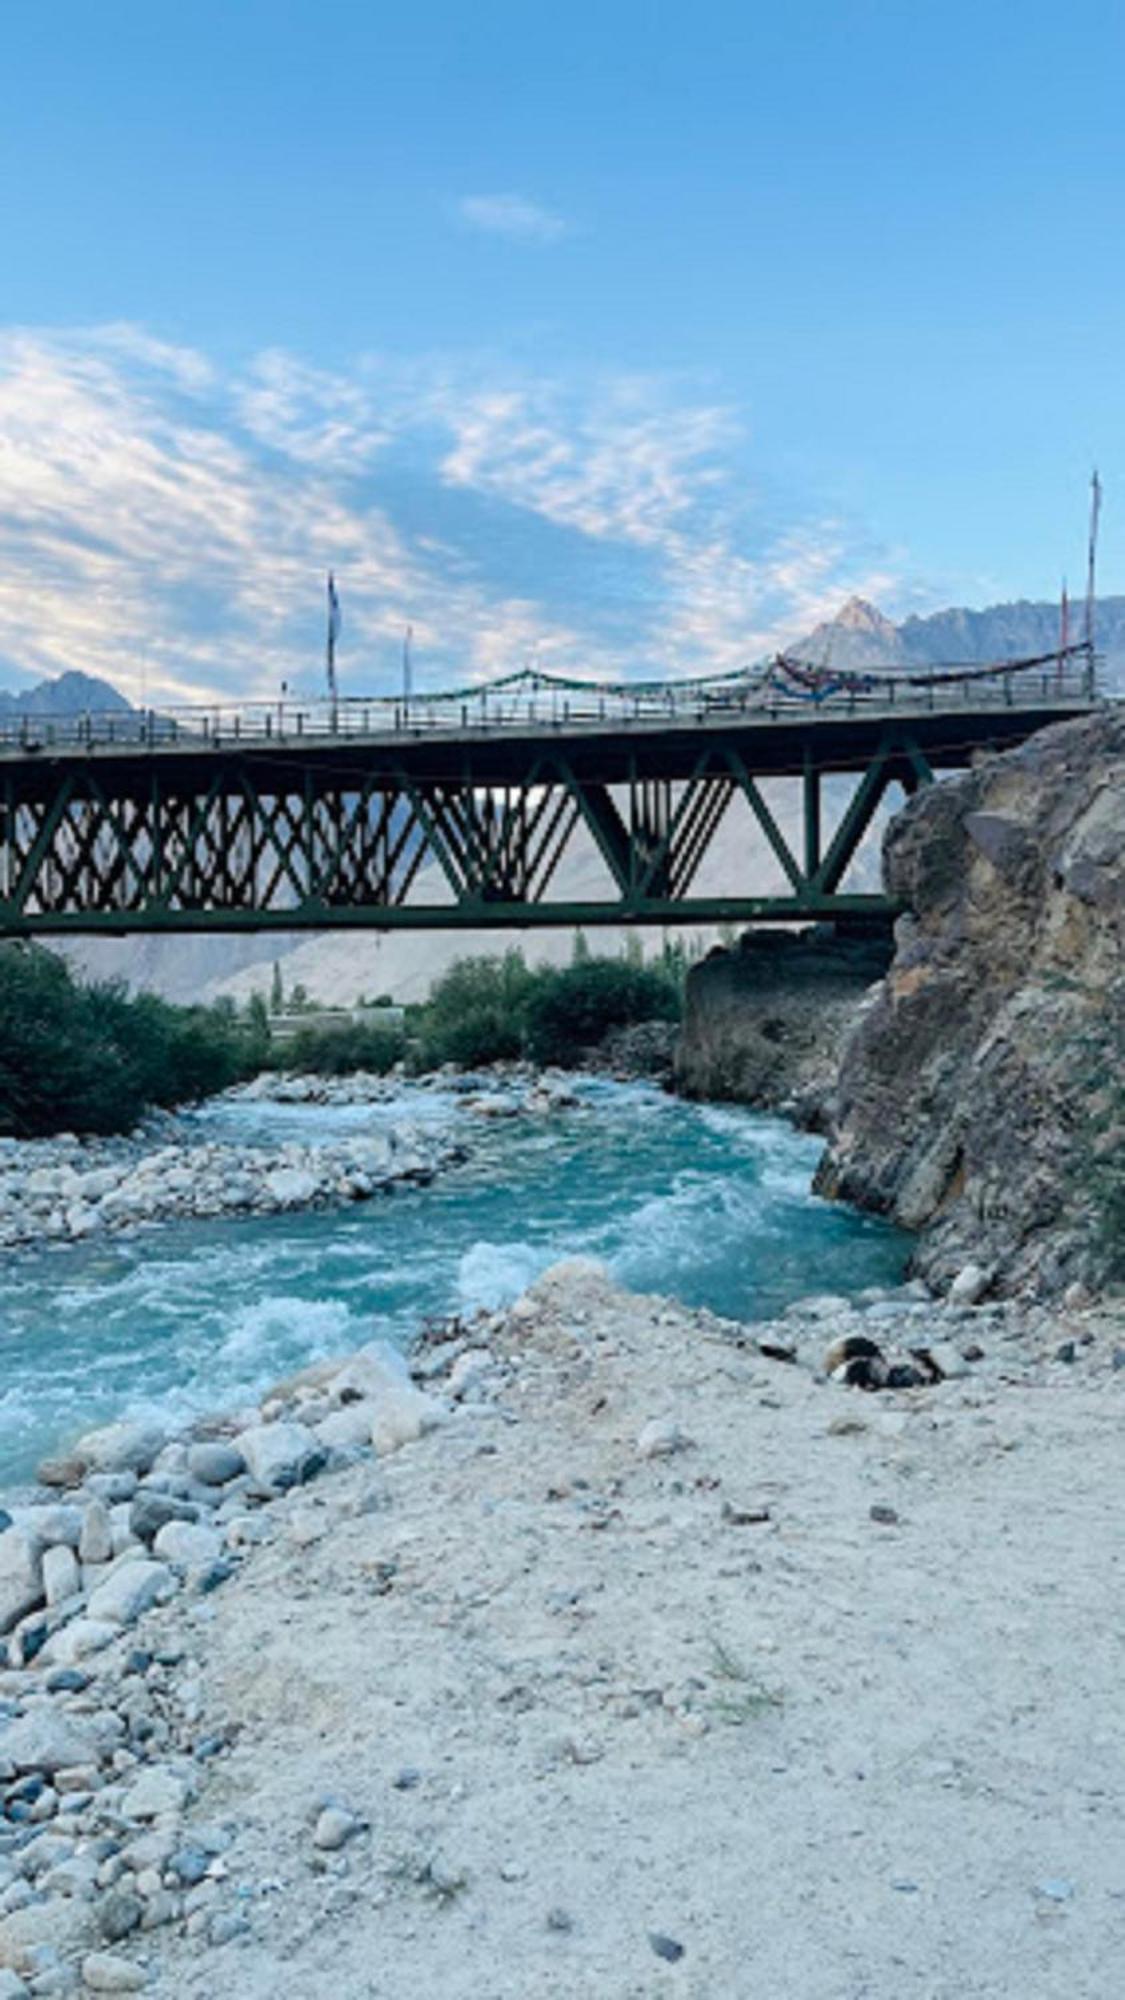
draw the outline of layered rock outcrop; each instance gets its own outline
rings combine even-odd
[[[883,855],[887,888],[909,911],[898,923],[893,967],[850,1034],[838,1077],[831,1142],[818,1178],[818,1189],[885,1213],[921,1233],[915,1266],[931,1282],[944,1286],[968,1260],[980,1265],[994,1290],[1052,1294],[1076,1279],[1091,1283],[1125,1268],[1125,1157],[1125,710],[1117,708],[1044,731],[1019,748],[918,796],[890,825]]]
[[[869,988],[887,970],[891,954],[890,938],[838,938],[828,926],[802,932],[746,933],[733,948],[715,948],[687,976],[684,1023],[674,1062],[677,1087],[687,1096],[704,1100],[725,1099],[785,1111],[813,1129],[823,1129],[828,1117],[842,1043]]]

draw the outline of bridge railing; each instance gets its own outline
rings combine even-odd
[[[986,670],[935,671],[928,677],[849,675],[850,685],[802,690],[759,674],[704,681],[600,687],[595,684],[529,685],[535,676],[488,684],[449,695],[353,696],[121,710],[70,715],[30,714],[0,717],[0,752],[14,754],[114,747],[159,750],[426,736],[434,733],[478,735],[519,729],[523,731],[720,725],[727,722],[815,720],[865,713],[952,713],[1008,708],[1080,708],[1099,699],[1095,662],[1087,657],[1030,669],[1015,663]]]

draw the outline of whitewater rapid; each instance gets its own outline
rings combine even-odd
[[[733,1108],[686,1105],[647,1085],[583,1078],[575,1085],[576,1106],[544,1117],[482,1119],[464,1091],[405,1084],[390,1104],[323,1106],[221,1100],[191,1116],[201,1134],[256,1143],[297,1138],[306,1144],[404,1119],[465,1141],[470,1158],[427,1188],[402,1189],[361,1206],[253,1218],[169,1223],[131,1236],[6,1258],[0,1299],[0,1492],[28,1478],[37,1459],[83,1427],[124,1412],[159,1412],[165,1421],[248,1401],[280,1374],[380,1335],[408,1347],[425,1320],[507,1306],[547,1266],[574,1253],[600,1257],[620,1283],[746,1320],[768,1318],[811,1290],[850,1294],[899,1279],[904,1259],[903,1239],[883,1224],[813,1198],[808,1187],[820,1144],[779,1121]]]

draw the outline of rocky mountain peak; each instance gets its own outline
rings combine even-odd
[[[844,631],[855,633],[868,633],[884,638],[897,638],[897,629],[870,601],[854,594],[849,598],[840,611],[828,624]]]

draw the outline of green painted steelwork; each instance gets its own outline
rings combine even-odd
[[[891,916],[883,896],[848,891],[846,876],[890,784],[912,792],[978,752],[1017,744],[1038,727],[1090,709],[1094,700],[1059,685],[1024,703],[960,695],[949,707],[855,704],[834,711],[717,712],[707,707],[662,722],[652,715],[483,728],[240,736],[134,732],[134,739],[0,744],[0,934],[21,937],[157,932],[390,928],[485,929],[498,926],[789,922],[816,918],[858,923]],[[725,817],[734,807],[745,816],[748,869],[754,843],[780,879],[775,895],[703,890],[697,880]],[[550,892],[563,854],[580,837],[604,869],[605,893],[555,898]],[[836,827],[826,836],[827,779],[853,781]],[[784,778],[799,792],[795,811],[784,816],[764,788]]]

